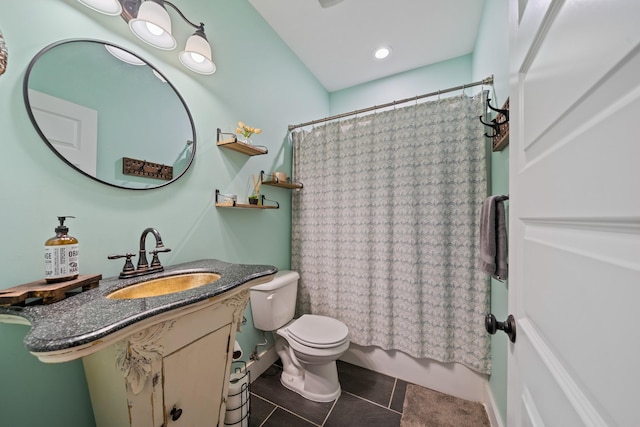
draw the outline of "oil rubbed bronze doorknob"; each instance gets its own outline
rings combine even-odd
[[[485,318],[485,327],[488,333],[494,335],[497,330],[501,330],[505,332],[508,336],[511,342],[515,343],[516,339],[516,324],[515,319],[512,314],[508,316],[506,321],[502,322],[497,321],[493,314],[488,314]]]
[[[177,421],[181,416],[182,414],[182,410],[174,406],[170,412],[171,418],[173,421]]]

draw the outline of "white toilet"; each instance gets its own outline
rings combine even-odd
[[[292,271],[279,271],[272,281],[252,287],[250,291],[251,309],[255,328],[265,331],[276,331],[276,350],[283,364],[281,382],[284,386],[310,400],[318,402],[329,402],[339,398],[341,391],[337,372],[336,361],[349,347],[349,331],[346,325],[337,319],[316,315],[304,315],[294,320],[295,306],[299,273]]]

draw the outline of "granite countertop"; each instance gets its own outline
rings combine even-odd
[[[234,264],[212,259],[205,259],[166,267],[164,272],[156,273],[134,278],[122,279],[115,277],[101,280],[98,287],[49,305],[37,305],[24,307],[14,306],[0,306],[0,315],[20,316],[31,322],[31,329],[25,337],[24,344],[29,351],[39,353],[69,349],[93,342],[142,320],[222,294],[251,280],[274,274],[278,271],[276,267],[267,265]],[[178,274],[196,273],[199,272],[212,272],[222,276],[216,282],[196,288],[167,295],[136,299],[109,299],[105,297],[114,291],[136,283]]]

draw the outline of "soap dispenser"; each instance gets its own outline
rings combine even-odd
[[[45,278],[47,283],[55,283],[74,279],[78,277],[79,265],[79,243],[77,239],[68,235],[68,227],[63,224],[67,218],[75,218],[72,216],[58,216],[59,224],[55,229],[56,235],[45,242],[44,251],[45,249]]]

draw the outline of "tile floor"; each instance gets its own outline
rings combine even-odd
[[[399,427],[407,382],[378,373],[338,360],[338,372],[342,390],[341,396],[334,402],[322,403],[312,402],[285,388],[280,383],[281,366],[277,362],[251,384],[251,409],[250,427],[366,427]]]

